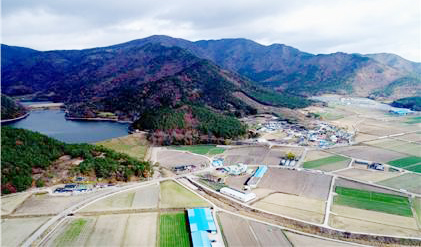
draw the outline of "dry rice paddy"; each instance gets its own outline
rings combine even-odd
[[[31,217],[29,218],[25,218],[3,219],[1,221],[1,246],[5,246],[9,247],[18,246],[44,223],[50,218],[48,217]]]

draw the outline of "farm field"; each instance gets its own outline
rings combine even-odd
[[[408,167],[419,164],[421,163],[421,157],[415,156],[411,156],[403,158],[402,158],[395,160],[390,161],[387,163],[393,166],[406,169]]]
[[[187,151],[198,154],[205,155],[214,155],[223,153],[225,150],[225,148],[217,147],[215,146],[217,145],[194,145],[190,146],[171,146],[170,148],[183,151]]]
[[[135,133],[123,137],[119,137],[96,143],[96,145],[100,145],[118,152],[124,153],[136,159],[143,160],[146,154],[149,144],[144,133]]]
[[[334,228],[338,229],[342,229],[348,231],[370,233],[374,234],[387,235],[399,236],[416,237],[420,237],[421,235],[420,231],[396,226],[389,226],[384,224],[372,222],[369,221],[335,215],[331,215],[329,219],[329,225]]]
[[[21,204],[29,197],[31,196],[31,193],[27,192],[19,192],[21,193],[17,193],[1,197],[1,215],[7,215],[11,213]]]
[[[290,152],[294,154],[298,157],[303,153],[303,149],[301,148],[287,147],[273,147],[275,148],[271,148],[264,158],[264,161],[263,159],[262,164],[267,165],[278,165],[280,164],[280,160],[288,153]]]
[[[41,246],[137,246],[151,246],[155,245],[156,239],[156,235],[157,213],[142,213],[140,214],[117,214],[83,217],[79,217],[71,218],[65,222],[58,228],[53,233]]]
[[[421,144],[413,143],[411,143],[404,141],[394,139],[390,139],[386,138],[388,139],[373,140],[375,141],[365,142],[365,144],[366,144],[377,147],[402,153],[404,153],[410,155],[421,155]]]
[[[346,177],[360,180],[370,182],[376,182],[395,177],[401,175],[401,173],[397,172],[378,171],[376,170],[370,169],[353,168],[349,169],[336,172],[333,173]]]
[[[310,150],[312,151],[308,151],[305,157],[305,162],[316,160],[322,159],[325,158],[333,156],[331,155],[333,154],[322,151],[316,150]]]
[[[181,212],[160,214],[159,231],[159,246],[164,247],[171,247],[175,246],[190,247],[191,243],[189,231],[189,226],[186,220],[186,216],[184,211]]]
[[[408,141],[418,142],[420,145],[421,139],[421,132],[414,132],[416,133],[412,133],[404,135],[397,137],[395,137],[401,140]]]
[[[298,247],[301,246],[306,247],[304,246],[319,247],[351,247],[356,245],[351,244],[343,243],[321,239],[309,236],[307,236],[287,231],[283,231],[289,240],[293,245]]]
[[[222,227],[222,231],[225,239],[229,246],[292,246],[281,229],[270,226],[260,223],[253,221],[247,220],[237,216],[225,213],[218,213],[219,221]]]
[[[415,218],[413,217],[407,217],[398,215],[394,215],[386,213],[362,209],[339,205],[334,204],[331,209],[331,212],[342,217],[345,217],[370,222],[381,224],[388,226],[400,227],[409,229],[414,230],[418,229]]]
[[[47,194],[40,195],[33,195],[24,201],[22,205],[18,207],[14,213],[14,215],[30,215],[57,214],[64,210],[64,209],[69,207],[92,196],[91,194],[85,194],[70,196],[51,196]],[[96,193],[101,193],[100,191]]]
[[[205,157],[189,153],[174,150],[170,150],[160,149],[157,153],[157,162],[159,162],[160,166],[166,167],[167,168],[171,168],[176,166],[185,165],[194,165],[198,166],[205,165],[209,163],[209,160]]]
[[[327,199],[330,187],[330,184],[332,177],[328,175],[319,174],[308,172],[277,168],[269,168],[267,173],[262,179],[256,188],[261,188],[268,189],[279,192],[283,193],[296,195],[314,199],[323,200]]]
[[[355,137],[355,142],[357,143],[369,141],[374,140],[378,138],[378,136],[370,135],[369,134],[357,133],[357,135]]]
[[[393,188],[400,189],[404,189],[411,192],[419,194],[421,194],[421,175],[412,173],[405,173],[403,175],[384,180],[377,182],[377,184],[390,187]]]
[[[24,241],[36,230],[44,223],[50,218],[48,217],[31,217],[29,218],[23,218],[5,219],[1,219],[1,246],[6,246],[10,247],[19,246]]]
[[[160,207],[165,208],[178,208],[199,207],[206,207],[210,205],[192,192],[175,182],[170,180],[171,181],[167,181],[161,182],[160,193]]]
[[[244,174],[246,175],[232,176],[228,176],[225,180],[225,184],[226,184],[230,187],[238,190],[242,190],[244,189],[244,185],[247,180],[252,176],[248,174]]]
[[[334,204],[336,204],[369,210],[376,211],[410,217],[412,217],[412,212],[410,203],[407,197],[400,196],[382,193],[374,192],[343,187],[338,187],[338,186],[334,189],[337,194],[334,198]]]
[[[325,208],[325,201],[307,198],[305,197],[279,193],[274,193],[258,201],[253,204],[254,207],[278,214],[288,216],[294,218],[317,223],[323,223],[324,214]]]
[[[413,198],[413,207],[415,211],[416,215],[416,219],[417,219],[420,225],[421,225],[421,197],[417,197]]]
[[[119,193],[115,195],[105,198],[87,206],[81,209],[80,212],[95,212],[116,210],[133,209],[152,208],[156,208],[158,203],[159,189],[159,184],[153,184],[137,189],[130,190],[126,192]]]
[[[335,156],[331,156],[323,158],[305,162],[303,165],[303,168],[310,169],[316,169],[324,171],[332,171],[340,169],[345,168],[347,167],[351,159],[342,156],[336,155]]]
[[[389,161],[405,157],[407,155],[389,150],[387,150],[371,146],[357,145],[359,146],[354,146],[335,148],[331,149],[331,151],[340,154],[352,157],[358,159],[380,162],[385,163]]]
[[[269,148],[265,147],[255,147],[251,146],[253,147],[237,147],[226,150],[223,154],[224,160],[224,165],[232,165],[240,163],[242,163],[250,165],[258,165],[262,164],[263,161],[269,151]]]
[[[344,178],[337,178],[335,181],[335,186],[345,187],[350,188],[354,188],[354,189],[370,191],[374,192],[385,193],[394,195],[405,196],[405,194],[403,193],[388,189],[376,186],[375,184],[371,185],[372,184],[367,184]]]

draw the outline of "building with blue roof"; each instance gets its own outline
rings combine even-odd
[[[403,108],[396,108],[392,109],[388,112],[399,115],[401,116],[406,115],[410,113],[411,113],[413,112],[409,109]]]
[[[195,232],[192,232],[191,235],[193,246],[194,247],[211,247],[211,243],[209,239],[208,234],[206,231],[199,231]]]
[[[245,188],[256,188],[258,183],[259,183],[261,179],[267,171],[268,169],[268,167],[264,165],[260,165],[254,174],[247,182],[247,187]]]
[[[254,177],[263,177],[263,176],[267,171],[268,167],[263,165],[261,166],[259,166],[259,167],[256,171],[254,175]]]
[[[210,247],[211,243],[208,236],[208,233],[216,233],[216,227],[212,213],[210,208],[195,208],[193,209],[189,209],[187,210],[189,222],[190,229],[193,245],[193,247]]]

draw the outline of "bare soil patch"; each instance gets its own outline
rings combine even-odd
[[[370,169],[369,169],[350,168],[352,169],[343,170],[335,173],[339,175],[364,181],[372,182],[376,182],[395,177],[400,175],[400,173],[396,172],[379,171]]]
[[[314,199],[325,200],[327,199],[330,187],[331,176],[303,171],[299,171],[286,169],[276,168],[269,168],[267,174],[263,177],[258,186],[258,188],[265,188],[284,193],[307,197]]]
[[[169,150],[164,150],[160,149],[157,154],[157,162],[162,166],[167,168],[171,168],[176,166],[185,165],[195,165],[200,167],[201,166],[206,165],[210,162],[207,158],[197,155],[192,154],[188,152]]]
[[[104,215],[98,216],[93,232],[90,235],[86,244],[88,246],[118,246],[123,242],[128,216],[130,215],[124,214],[117,215]]]
[[[224,152],[224,165],[232,165],[240,163],[242,163],[250,165],[261,165],[266,155],[269,151],[269,147],[257,146],[254,146],[250,147],[238,147],[232,148]]]
[[[307,153],[304,162],[309,161],[316,160],[324,158],[331,156],[334,156],[330,153],[329,153],[322,151],[315,150],[313,151],[308,151]]]
[[[294,246],[298,246],[325,247],[347,247],[356,246],[354,245],[345,243],[341,243],[317,238],[303,235],[287,231],[284,231],[288,239],[292,242]]]
[[[371,146],[358,145],[358,146],[343,147],[331,149],[331,151],[337,153],[352,157],[358,159],[380,162],[385,163],[391,160],[395,160],[401,158],[406,157],[407,155],[393,151],[379,148]]]
[[[325,207],[325,201],[307,198],[299,196],[284,194],[280,193],[276,193],[270,195],[259,201],[253,204],[254,207],[258,208],[275,213],[303,220],[317,223],[321,223],[323,222]]]
[[[7,215],[11,213],[29,197],[31,196],[31,193],[29,192],[20,192],[22,193],[17,193],[1,197],[1,215]]]

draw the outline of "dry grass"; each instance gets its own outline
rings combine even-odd
[[[149,144],[144,133],[136,133],[121,137],[115,138],[108,140],[96,143],[96,145],[101,145],[108,148],[118,152],[124,153],[130,156],[139,160],[144,160]]]

